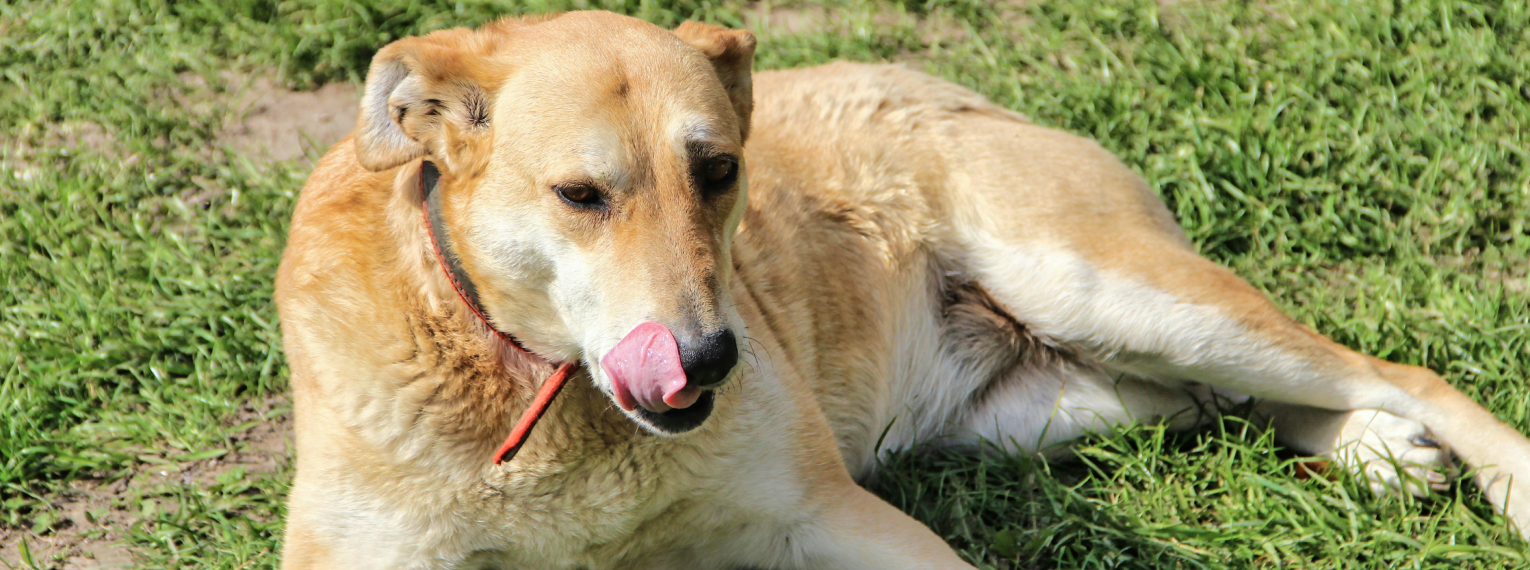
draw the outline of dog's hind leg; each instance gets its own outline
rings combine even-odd
[[[1053,240],[984,239],[969,256],[969,272],[1012,315],[1038,335],[1079,352],[1114,373],[1169,382],[1198,383],[1267,400],[1330,411],[1377,410],[1427,427],[1477,471],[1477,478],[1489,499],[1525,532],[1530,526],[1530,471],[1530,441],[1427,369],[1390,363],[1356,353],[1308,329],[1279,312],[1262,294],[1227,270],[1195,254],[1177,237],[1142,228],[1102,226]],[[1276,425],[1305,424],[1313,434],[1308,440],[1328,439],[1334,451],[1355,439],[1342,437],[1351,421],[1366,425],[1364,414],[1320,418],[1276,413]],[[1332,428],[1310,427],[1321,420]]]
[[[1104,432],[1117,425],[1168,420],[1171,428],[1185,429],[1199,424],[1208,412],[1215,413],[1220,396],[1204,385],[1171,386],[1110,370],[1085,355],[1035,334],[1027,324],[1018,321],[980,284],[955,278],[942,284],[941,343],[946,362],[963,376],[980,380],[943,432],[946,441],[960,445],[993,444],[1011,452],[1052,454],[1065,448],[1065,444],[1085,434]]]
[[[1058,362],[1035,367],[1019,366],[992,382],[974,397],[968,410],[962,414],[951,435],[958,444],[995,445],[1009,452],[1034,453],[1056,457],[1064,454],[1069,443],[1087,434],[1107,432],[1114,427],[1137,423],[1167,422],[1171,430],[1182,430],[1192,428],[1211,418],[1226,401],[1223,396],[1202,385],[1169,386],[1113,372],[1098,366],[1076,362]]]
[[[1249,399],[1244,395],[1199,384],[1171,385],[1112,371],[1079,355],[1031,336],[1025,326],[1003,312],[994,299],[974,283],[948,285],[944,311],[944,346],[962,369],[991,378],[971,399],[951,433],[956,443],[997,445],[1007,451],[1055,455],[1075,438],[1125,424],[1163,421],[1173,430],[1189,429]],[[1380,495],[1400,488],[1419,496],[1444,488],[1452,468],[1449,452],[1422,423],[1375,409],[1339,411],[1262,401],[1251,409],[1254,419],[1274,424],[1279,442],[1302,453],[1328,457],[1368,479],[1372,490]]]

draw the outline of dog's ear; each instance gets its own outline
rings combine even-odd
[[[735,30],[688,20],[674,30],[675,34],[686,43],[697,49],[710,59],[716,73],[726,90],[739,121],[741,136],[747,139],[753,105],[751,72],[756,44],[756,39],[752,33],[744,30]]]
[[[489,146],[492,93],[499,86],[497,67],[489,58],[506,34],[493,24],[478,32],[461,28],[435,32],[427,36],[401,39],[383,48],[374,57],[368,73],[357,126],[356,149],[360,165],[370,170],[381,171],[429,154],[443,170],[461,175],[482,165]]]

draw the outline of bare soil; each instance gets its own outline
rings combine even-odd
[[[279,81],[267,76],[247,80],[238,99],[235,110],[219,138],[231,147],[252,157],[274,161],[306,159],[315,160],[332,145],[346,137],[356,126],[360,93],[355,85],[348,83],[330,83],[314,91],[294,91],[283,88]]]
[[[23,542],[37,568],[68,570],[127,568],[137,563],[132,550],[122,543],[123,534],[142,514],[129,506],[138,505],[140,497],[153,494],[168,484],[207,485],[236,467],[244,467],[247,478],[264,477],[279,472],[291,457],[292,419],[286,398],[281,396],[245,406],[228,424],[233,426],[255,421],[253,426],[230,437],[230,453],[221,457],[198,461],[155,464],[141,463],[109,478],[78,480],[51,497],[50,513],[55,519],[51,527],[40,532],[27,528],[0,527],[0,567],[29,568],[22,555]],[[178,505],[161,501],[160,508],[172,512]]]

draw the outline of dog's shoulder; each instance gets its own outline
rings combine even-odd
[[[397,169],[381,172],[371,172],[362,167],[356,159],[353,138],[348,138],[333,147],[319,162],[302,190],[295,208],[276,284],[276,295],[279,306],[335,295],[342,297],[362,291],[357,285],[376,269],[380,260],[376,254],[378,246],[388,242],[387,203],[394,198],[393,186],[398,174]]]
[[[328,230],[337,229],[331,226],[345,223],[358,217],[379,213],[385,203],[396,169],[374,173],[362,167],[356,157],[354,136],[350,136],[333,146],[319,161],[302,189],[293,219],[294,229],[305,230],[312,226]]]

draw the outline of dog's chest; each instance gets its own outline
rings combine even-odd
[[[779,458],[790,457],[788,441],[761,436],[780,432],[781,421],[792,416],[776,383],[750,377],[718,395],[718,410],[704,427],[677,439],[648,434],[618,412],[588,378],[577,378],[565,389],[518,455],[506,465],[490,465],[488,452],[505,436],[503,420],[518,404],[499,387],[506,384],[495,361],[452,336],[429,330],[417,333],[411,356],[388,370],[402,379],[388,402],[386,420],[367,423],[366,438],[389,443],[395,461],[406,458],[410,470],[355,470],[342,481],[314,482],[331,526],[344,527],[365,518],[369,528],[353,531],[348,544],[367,545],[347,554],[374,567],[474,568],[622,568],[652,566],[654,560],[687,561],[688,548],[700,539],[741,535],[741,527],[761,528],[759,505],[790,503],[799,490],[788,483],[799,480]],[[415,324],[435,322],[416,317]]]
[[[749,474],[779,480],[791,480],[750,465],[740,454],[717,451],[727,433],[700,434],[683,442],[646,437],[619,438],[599,430],[588,433],[557,427],[549,437],[569,445],[550,455],[539,449],[494,472],[452,501],[457,507],[442,510],[442,527],[428,533],[451,541],[440,550],[454,553],[452,568],[620,568],[648,565],[655,560],[690,560],[687,547],[701,538],[738,535],[750,522],[758,523],[758,512],[748,505],[762,501],[746,489],[777,500],[795,491],[753,481]]]

